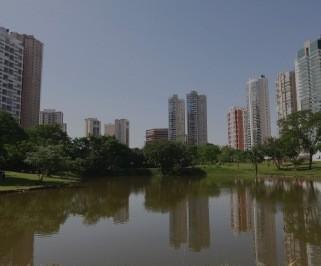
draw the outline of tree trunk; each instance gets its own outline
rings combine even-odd
[[[258,172],[258,164],[259,163],[255,162],[255,172],[257,178]]]
[[[312,168],[312,162],[313,156],[313,152],[310,151],[309,156],[309,170],[313,169]]]

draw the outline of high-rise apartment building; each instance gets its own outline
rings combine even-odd
[[[247,83],[247,115],[248,119],[247,124],[247,148],[250,149],[256,145],[263,144],[265,140],[271,136],[271,131],[270,110],[269,101],[268,82],[267,78],[262,74],[261,77],[256,79],[250,79]]]
[[[40,112],[39,120],[39,124],[42,125],[59,125],[64,132],[68,131],[67,130],[67,126],[64,122],[63,117],[63,112],[59,111],[57,111],[54,109],[44,109],[44,110]]]
[[[187,140],[188,144],[197,145],[207,144],[207,101],[205,95],[198,95],[197,91],[193,91],[187,95],[187,134],[188,132]]]
[[[86,118],[85,121],[85,136],[88,137],[92,136],[95,137],[101,136],[101,122],[96,118]]]
[[[278,118],[277,116],[278,121],[284,119],[290,114],[297,111],[297,99],[296,92],[295,73],[294,71],[291,71],[287,72],[281,72],[277,74],[276,87],[277,110],[277,112]]]
[[[244,151],[247,147],[246,143],[247,139],[247,113],[246,108],[238,107],[231,107],[227,115],[228,125],[228,145],[233,148],[236,149]]]
[[[105,124],[104,127],[104,136],[113,137],[115,137],[115,124],[111,123],[107,123],[109,124]]]
[[[313,112],[317,112],[321,110],[321,37],[314,41],[306,41],[303,48],[298,51],[297,56],[295,63],[296,82],[298,103],[298,110],[310,110]]]
[[[116,119],[115,122],[115,138],[121,143],[125,145],[129,146],[129,121],[126,119]]]
[[[153,128],[155,129],[150,129],[146,130],[145,141],[147,143],[154,141],[159,141],[163,140],[164,141],[168,140],[168,129],[166,128]]]
[[[43,44],[38,40],[31,35],[21,34],[17,33],[13,33],[14,36],[21,41],[24,48],[23,63],[22,95],[21,96],[21,126],[24,128],[30,128],[34,127],[39,124],[40,102],[41,86],[42,68],[43,48]]]
[[[179,99],[177,95],[174,95],[168,99],[168,120],[169,122],[168,127],[169,125],[168,132],[168,138],[170,141],[174,141],[185,142],[186,137],[185,130],[185,102],[183,99]]]
[[[21,119],[21,104],[22,84],[23,62],[23,52],[24,48],[22,42],[19,40],[11,33],[7,29],[0,27],[0,110],[10,113],[19,123]]]

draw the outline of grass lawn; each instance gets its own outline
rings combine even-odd
[[[207,177],[211,179],[226,179],[233,178],[237,177],[247,179],[252,179],[255,177],[255,173],[254,166],[248,163],[243,163],[239,164],[239,168],[236,163],[230,163],[222,165],[214,165],[202,166],[202,169],[207,173]],[[280,171],[275,167],[273,163],[268,164],[264,163],[259,164],[258,171],[258,176],[270,176],[289,177],[312,178],[317,178],[321,180],[321,163],[313,163],[313,169],[309,171],[307,163],[302,165],[296,170],[291,166],[287,167],[283,167]]]
[[[59,177],[55,176],[51,177],[45,177],[42,182],[39,180],[39,176],[35,174],[22,173],[6,171],[6,179],[0,179],[0,192],[9,191],[15,191],[28,190],[28,189],[54,186],[65,185],[77,182],[79,179],[72,177]]]

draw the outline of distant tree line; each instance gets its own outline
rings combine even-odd
[[[302,161],[302,153],[307,153],[309,170],[312,168],[312,157],[321,147],[321,112],[315,113],[308,111],[301,111],[289,115],[285,120],[279,121],[280,137],[268,139],[264,144],[254,147],[249,151],[242,151],[233,149],[227,146],[222,147],[212,144],[197,146],[187,145],[182,143],[165,141],[157,141],[149,143],[142,149],[131,149],[111,137],[70,138],[59,126],[51,126],[41,125],[29,130],[23,130],[9,114],[0,111],[0,167],[9,170],[32,172],[38,173],[40,177],[61,173],[72,173],[81,176],[100,176],[113,175],[133,169],[148,168],[160,168],[163,175],[178,174],[183,169],[201,165],[248,162],[252,162],[257,170],[258,164],[266,158],[270,159],[278,169],[290,163],[296,168]]]

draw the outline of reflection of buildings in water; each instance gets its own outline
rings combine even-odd
[[[314,266],[321,265],[321,246],[319,246],[313,245],[308,243],[307,246],[308,265]]]
[[[0,265],[33,265],[33,256],[34,238],[34,234],[31,232],[25,232],[16,236],[10,236],[10,239],[6,239],[6,237],[1,239],[0,248]]]
[[[185,199],[180,202],[171,210],[169,215],[170,227],[170,241],[171,245],[175,248],[179,248],[179,246],[188,242],[191,249],[195,251],[199,251],[204,248],[208,248],[210,245],[210,233],[209,210],[209,202],[208,197],[192,197],[187,200]]]
[[[307,265],[307,258],[306,247],[305,243],[296,239],[293,233],[290,233],[286,232],[286,227],[285,225],[284,242],[285,253],[287,265],[292,265],[290,264],[299,265]]]
[[[199,251],[203,248],[208,248],[210,245],[210,235],[209,212],[209,202],[208,197],[201,196],[199,197],[194,197],[189,198],[188,202],[189,206],[189,247],[195,251]]]
[[[257,202],[256,199],[253,203],[254,219],[254,233],[256,261],[256,265],[277,265],[276,237],[276,228],[274,212],[272,203],[268,202]]]
[[[128,222],[129,220],[129,199],[127,196],[126,202],[124,202],[123,206],[118,210],[117,211],[113,216],[113,222],[117,224],[123,224]]]
[[[175,248],[179,248],[181,244],[183,244],[187,242],[187,203],[186,199],[185,199],[180,202],[171,210],[169,214],[170,228],[170,244]]]
[[[231,208],[231,226],[234,232],[238,233],[243,232],[247,232],[251,230],[252,228],[252,199],[250,195],[250,193],[248,189],[243,189],[241,190],[235,190],[231,192],[231,202],[230,200]]]

